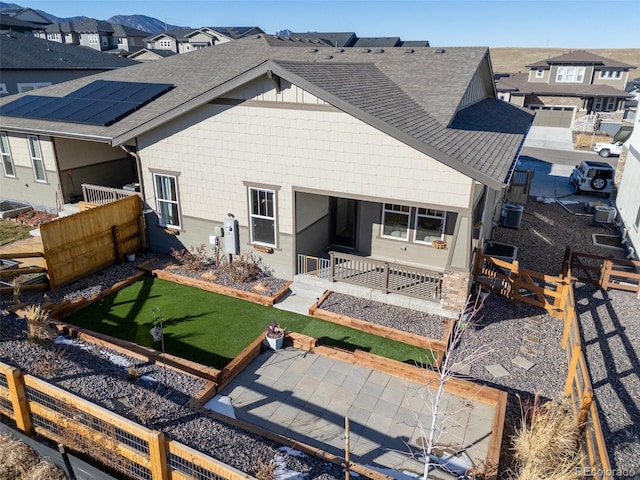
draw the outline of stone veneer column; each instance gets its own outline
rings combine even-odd
[[[471,278],[470,272],[449,271],[444,274],[442,285],[441,307],[459,314],[463,312],[465,308],[470,288]]]

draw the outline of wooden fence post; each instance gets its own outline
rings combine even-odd
[[[149,435],[147,440],[148,442],[151,467],[151,475],[153,480],[168,480],[169,477],[166,450],[166,444],[164,434],[153,430]]]
[[[22,374],[19,369],[11,368],[6,375],[10,397],[14,413],[14,418],[17,428],[29,436],[33,436],[33,428],[30,417],[30,411],[28,402],[26,398],[24,382]]]
[[[349,418],[345,416],[345,476],[345,480],[350,480],[350,429]]]
[[[119,264],[123,263],[123,259],[119,237],[119,230],[118,226],[113,226],[111,230],[112,234],[112,239],[114,246],[114,251],[116,262]]]
[[[140,247],[141,251],[145,251],[147,247],[147,242],[146,229],[144,215],[143,216],[142,214],[138,216],[138,224],[140,243]]]

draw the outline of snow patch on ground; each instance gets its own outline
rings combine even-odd
[[[203,405],[203,407],[231,418],[236,418],[234,409],[232,405],[231,399],[227,396],[217,395]]]

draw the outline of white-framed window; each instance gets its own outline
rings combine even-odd
[[[603,79],[608,78],[610,77],[611,73],[610,71],[600,71],[599,78]]]
[[[5,83],[0,83],[0,94],[7,94],[8,92],[7,88]]]
[[[159,46],[162,48],[171,48],[172,46],[172,42],[169,40],[160,40],[159,42]]]
[[[432,209],[420,208],[416,208],[416,214],[414,232],[414,241],[417,243],[423,243],[430,244],[437,239],[444,239],[444,233],[446,217],[446,213],[442,211]]]
[[[544,71],[541,69],[537,69],[536,72],[535,77],[538,78],[543,78],[544,74]]]
[[[3,172],[6,177],[10,177],[15,178],[15,170],[12,158],[7,134],[4,132],[0,132],[0,154],[2,158],[2,164]]]
[[[381,236],[387,238],[399,239],[407,241],[408,238],[411,209],[409,206],[385,203],[383,205],[381,225]]]
[[[41,88],[47,87],[52,85],[52,83],[50,82],[39,82],[35,83],[18,83],[17,85],[19,93],[27,92]]]
[[[275,190],[255,187],[248,187],[249,205],[250,240],[252,244],[268,246],[273,247],[277,247],[276,236],[276,215],[277,207]]]
[[[27,138],[31,158],[35,181],[41,183],[46,183],[47,181],[45,168],[41,150],[38,136],[28,135]]]
[[[615,71],[614,73],[613,71],[613,76],[618,79],[622,77],[622,71]]]
[[[605,111],[613,111],[615,110],[616,102],[616,98],[614,97],[608,97],[607,100],[606,104]]]
[[[557,71],[556,82],[565,83],[582,83],[584,79],[585,67],[559,67]]]
[[[159,218],[159,222],[160,226],[170,227],[180,229],[181,225],[177,178],[175,175],[153,173],[157,210]]]

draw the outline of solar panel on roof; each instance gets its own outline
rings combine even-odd
[[[173,84],[163,84],[132,82],[124,82],[97,80],[63,97],[52,97],[33,95],[24,96],[0,108],[0,114],[8,116],[104,126],[115,123],[142,106],[162,95],[172,88]]]

